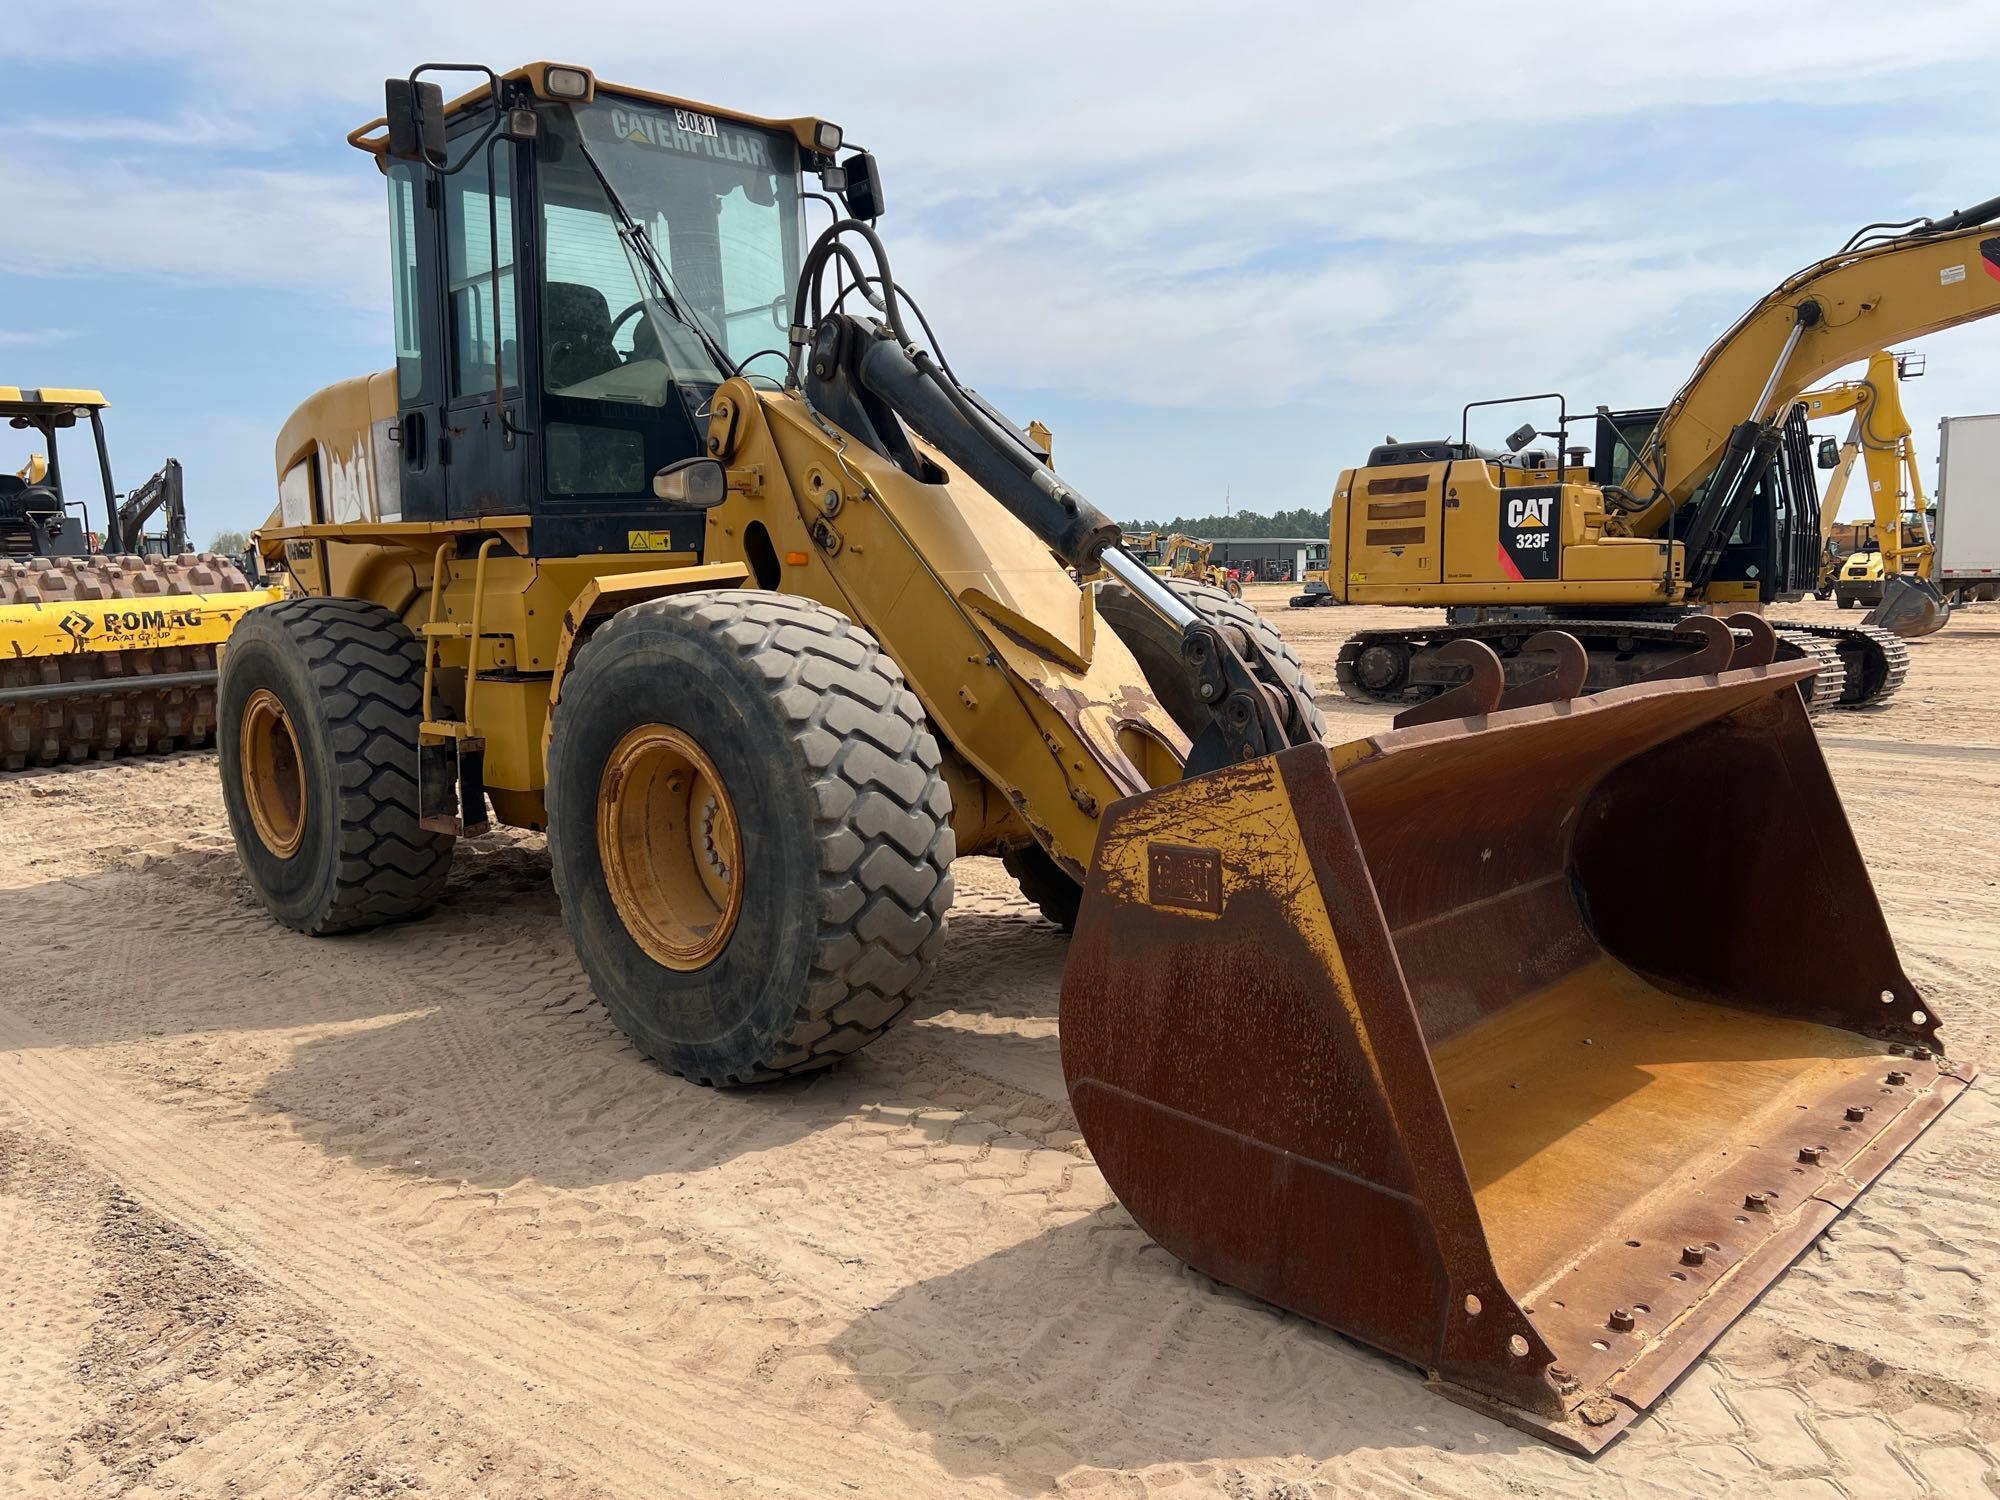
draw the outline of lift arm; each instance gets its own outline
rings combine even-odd
[[[1799,398],[1809,422],[1853,412],[1849,433],[1842,446],[1841,463],[1831,479],[1821,503],[1820,530],[1822,541],[1830,534],[1857,451],[1864,457],[1878,542],[1887,576],[1910,571],[1926,580],[1931,576],[1934,554],[1926,520],[1927,504],[1909,424],[1900,401],[1900,357],[1881,350],[1870,357],[1865,377],[1805,393]],[[1912,516],[1906,545],[1905,516]]]

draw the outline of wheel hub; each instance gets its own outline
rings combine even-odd
[[[304,768],[295,729],[281,700],[272,690],[259,688],[248,699],[238,731],[242,787],[252,823],[261,842],[279,859],[290,858],[300,849],[307,813]]]
[[[741,833],[729,792],[714,763],[690,735],[674,726],[651,724],[629,730],[613,749],[602,774],[597,809],[598,848],[609,892],[629,935],[656,963],[686,973],[712,962],[728,944],[741,911]]]

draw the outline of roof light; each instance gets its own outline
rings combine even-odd
[[[818,150],[829,153],[836,151],[840,148],[844,138],[842,128],[830,122],[820,121],[814,125],[814,141]]]
[[[550,66],[544,74],[544,88],[549,97],[568,100],[587,100],[593,92],[593,81],[590,73],[585,69],[567,66]]]

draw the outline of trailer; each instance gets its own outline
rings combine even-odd
[[[2000,413],[1942,418],[1940,422],[1938,498],[1936,516],[1937,565],[1934,579],[1945,596],[1959,603],[2000,599]]]

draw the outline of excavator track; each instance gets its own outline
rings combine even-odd
[[[1867,624],[1833,626],[1773,621],[1773,627],[1783,635],[1830,641],[1840,656],[1846,672],[1838,708],[1850,709],[1882,703],[1898,690],[1908,673],[1909,650],[1902,638],[1887,630]]]
[[[1590,668],[1584,691],[1592,693],[1640,680],[1656,668],[1694,649],[1670,620],[1584,620],[1546,617],[1359,632],[1344,643],[1336,660],[1336,676],[1345,695],[1358,702],[1396,707],[1437,695],[1466,677],[1466,669],[1441,662],[1426,670],[1426,657],[1453,639],[1475,639],[1492,647],[1501,656],[1510,686],[1547,671],[1545,659],[1520,655],[1520,648],[1535,632],[1555,628],[1577,637],[1589,652]],[[1821,667],[1811,683],[1808,709],[1815,712],[1842,705],[1848,668],[1835,638],[1840,631],[1775,624],[1779,660],[1815,660]]]
[[[109,758],[119,754],[161,753],[211,744],[215,732],[217,648],[214,643],[164,644],[119,650],[74,650],[56,654],[30,649],[7,632],[6,607],[129,599],[156,608],[196,595],[244,594],[253,588],[234,562],[212,553],[175,556],[100,556],[0,560],[0,770]]]

